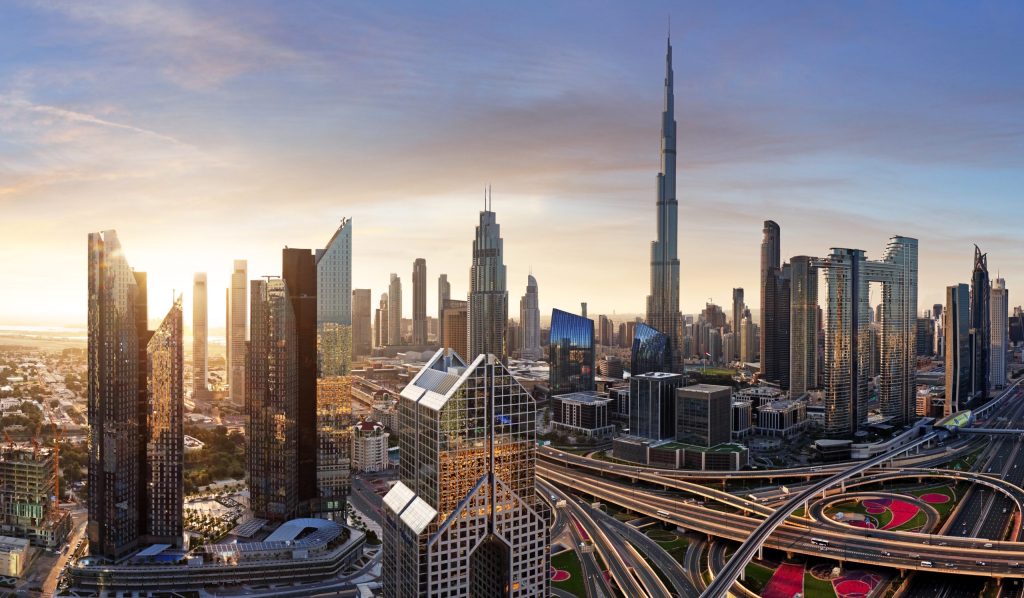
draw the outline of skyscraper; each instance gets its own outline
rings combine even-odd
[[[671,367],[670,341],[667,335],[660,332],[647,324],[639,323],[634,326],[634,337],[632,343],[630,371],[632,376],[652,372],[664,372]]]
[[[145,380],[146,365],[140,362],[140,341],[145,356],[145,335],[137,323],[146,321],[145,300],[146,289],[128,264],[115,231],[110,230],[88,235],[88,291],[88,420],[91,436],[88,472],[88,501],[89,521],[87,529],[90,554],[117,560],[136,548],[141,531],[140,527],[142,493],[140,449],[145,417],[140,407],[145,404],[145,388],[140,402],[140,371]]]
[[[417,258],[414,263],[412,276],[413,284],[413,333],[412,344],[419,346],[425,345],[427,341],[426,295],[426,283],[427,271],[425,258]]]
[[[204,272],[194,274],[193,299],[193,317],[192,332],[193,348],[192,352],[193,398],[205,397],[207,390],[208,360],[208,329],[207,308],[208,304],[207,293],[207,276]]]
[[[146,517],[143,541],[153,544],[168,544],[178,547],[183,546],[183,503],[184,435],[182,305],[179,296],[149,341],[146,349],[147,397],[147,424],[144,430],[146,460],[142,463],[146,484],[146,511],[140,514]]]
[[[1007,380],[1007,357],[1010,345],[1009,340],[1009,313],[1008,292],[1003,278],[997,278],[991,289],[990,305],[991,325],[990,329],[991,337],[990,366],[990,388],[997,389],[1005,387]]]
[[[774,221],[764,221],[763,236],[761,248],[761,316],[760,359],[762,376],[767,380],[779,383],[782,388],[789,389],[790,352],[790,264],[781,264],[780,251],[780,228]]]
[[[251,316],[252,320],[248,375],[250,392],[247,403],[246,449],[247,473],[251,509],[255,517],[280,522],[296,516],[299,511],[298,466],[298,355],[296,349],[296,320],[287,285],[283,279],[269,278],[251,282]]]
[[[882,261],[867,261],[863,250],[834,248],[830,257],[813,261],[827,272],[828,297],[827,324],[825,335],[825,430],[827,435],[849,437],[867,421],[868,380],[870,376],[872,331],[869,326],[870,310],[868,287],[871,282],[882,282],[882,306],[879,327],[879,409],[897,425],[908,423],[913,419],[916,407],[915,373],[916,361],[917,240],[900,236],[890,238]]]
[[[371,289],[353,289],[352,294],[352,352],[354,356],[367,356],[371,354],[372,341]]]
[[[989,275],[987,268],[987,254],[983,254],[975,244],[974,265],[971,284],[970,329],[971,362],[970,366],[971,392],[972,396],[987,396],[989,389],[991,338],[990,293]]]
[[[945,398],[944,415],[949,415],[958,411],[969,402],[971,390],[970,370],[971,366],[970,323],[970,289],[965,283],[947,287],[946,305],[943,311],[943,322],[945,345]]]
[[[549,536],[546,509],[535,488],[536,436],[536,407],[533,399],[494,355],[479,355],[468,364],[442,348],[402,391],[399,406],[399,480],[384,497],[382,590],[390,598],[412,598],[422,596],[503,596],[514,598],[549,595]]]
[[[282,253],[282,278],[286,286],[295,326],[295,338],[289,349],[295,352],[296,374],[296,396],[294,413],[297,436],[297,469],[292,475],[297,475],[298,499],[298,514],[306,515],[315,511],[317,500],[317,448],[316,421],[318,359],[317,322],[318,305],[317,296],[318,279],[314,255],[309,249],[285,248]]]
[[[549,342],[550,381],[549,386],[552,395],[594,390],[595,386],[595,344],[593,320],[554,308],[552,312]]]
[[[669,40],[666,57],[666,73],[664,83],[664,102],[661,129],[661,171],[657,176],[657,202],[656,237],[651,246],[651,266],[650,293],[647,298],[646,323],[667,336],[669,340],[670,369],[681,373],[683,366],[681,347],[682,330],[679,303],[679,263],[677,250],[678,236],[678,203],[676,197],[676,123],[674,117],[674,104],[672,58],[672,48]]]
[[[732,288],[732,306],[731,323],[732,331],[737,339],[740,337],[741,330],[740,329],[745,306],[744,299],[744,288]],[[736,341],[734,353],[730,357],[735,360],[740,358],[739,350],[740,343]]]
[[[749,310],[745,310],[740,327],[740,360],[744,363],[751,363],[754,361],[757,349],[757,341],[755,331],[755,325],[752,320],[750,315]]]
[[[231,280],[231,285],[228,290],[226,328],[226,336],[228,379],[231,402],[239,406],[244,405],[246,393],[246,369],[247,365],[246,348],[248,318],[247,313],[248,302],[247,297],[247,262],[243,260],[235,260]]]
[[[491,209],[489,193],[485,200],[485,209],[479,213],[479,223],[475,231],[475,238],[473,243],[468,302],[468,355],[494,354],[503,363],[507,362],[505,335],[508,316],[508,296],[506,284],[506,271],[503,259],[503,241],[500,235],[500,226],[496,220],[496,215]]]
[[[791,259],[790,346],[790,394],[795,397],[817,386],[817,355],[818,323],[817,319],[818,301],[818,283],[817,270],[808,256],[796,256]]]
[[[382,293],[375,315],[374,331],[375,347],[386,347],[389,343],[389,334],[390,329],[388,308],[389,310],[389,298],[387,293]]]
[[[352,286],[351,282],[352,262],[352,219],[343,218],[340,225],[323,249],[317,249],[315,253],[316,299],[316,324],[317,330],[319,374],[323,376],[346,375],[350,368],[352,353]]]
[[[388,325],[387,344],[393,346],[397,346],[402,344],[402,329],[401,325],[402,313],[402,292],[401,281],[397,274],[392,273],[390,277],[390,281],[388,293]]]
[[[531,273],[528,277],[526,292],[521,299],[520,306],[520,320],[523,332],[521,357],[525,359],[539,359],[544,356],[540,341],[540,316],[538,287],[536,279]]]
[[[91,554],[118,561],[147,541],[182,546],[183,386],[183,364],[182,311],[180,295],[175,301],[157,331],[148,331],[146,274],[131,270],[114,230],[89,234],[88,241],[88,421],[90,428],[88,519],[87,535]]]
[[[437,322],[438,326],[437,339],[438,343],[441,348],[448,346],[446,343],[448,339],[446,338],[443,323],[443,312],[446,302],[451,299],[451,287],[446,274],[442,273],[439,277],[438,282],[438,309]]]

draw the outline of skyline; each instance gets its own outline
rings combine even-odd
[[[343,217],[353,217],[353,287],[384,293],[390,271],[411,284],[413,260],[425,257],[428,269],[427,314],[436,313],[436,275],[447,273],[456,299],[467,293],[470,251],[483,186],[491,183],[506,250],[509,292],[518,298],[532,270],[541,289],[541,314],[587,301],[592,313],[643,313],[657,171],[665,13],[676,6],[610,7],[600,15],[567,3],[524,18],[501,8],[448,6],[379,10],[351,5],[346,16],[321,7],[291,12],[265,4],[239,16],[223,6],[164,9],[157,4],[108,5],[106,10],[76,5],[29,4],[6,7],[0,52],[0,200],[7,226],[0,256],[8,266],[0,323],[85,325],[85,239],[89,230],[117,229],[133,265],[148,274],[152,314],[166,312],[174,289],[188,293],[194,272],[209,273],[211,330],[224,327],[219,301],[234,259],[248,259],[250,279],[279,272],[281,247],[322,248]],[[1012,35],[1022,7],[996,4],[983,9],[876,7],[868,14],[832,7],[791,8],[782,5],[713,11],[693,5],[674,26],[679,165],[681,309],[694,314],[709,297],[724,307],[734,286],[744,288],[748,305],[759,303],[757,257],[764,218],[782,226],[782,256],[827,254],[832,246],[863,249],[875,260],[888,237],[898,234],[920,239],[920,311],[943,300],[946,286],[969,280],[973,242],[990,256],[990,271],[1013,284],[1024,272],[1024,251],[1014,244],[1012,220],[1001,216],[1018,202],[1024,159],[1023,73],[1012,57],[1024,48]],[[782,13],[778,30],[763,30],[764,12]],[[287,29],[305,18],[303,40]]]

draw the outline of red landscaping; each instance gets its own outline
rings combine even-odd
[[[863,504],[866,511],[871,514],[880,514],[888,509],[892,514],[892,518],[882,529],[888,530],[896,528],[911,520],[917,515],[920,510],[917,506],[902,500],[886,498],[864,500]]]
[[[876,574],[863,571],[848,571],[841,576],[832,580],[833,587],[838,597],[839,598],[866,598],[871,592],[882,580],[880,576]]]
[[[784,564],[778,567],[770,580],[761,593],[762,598],[792,598],[795,594],[803,593],[804,565]]]
[[[942,504],[946,503],[950,501],[950,499],[947,495],[935,493],[929,493],[921,496],[920,498],[926,502],[930,504]]]
[[[567,571],[554,568],[555,567],[550,567],[550,576],[552,582],[563,582],[568,580],[571,578],[571,574]]]

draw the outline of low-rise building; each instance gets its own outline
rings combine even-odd
[[[778,400],[761,407],[758,412],[757,433],[762,435],[789,438],[796,436],[806,428],[808,423],[806,404],[800,401],[786,400]]]
[[[744,400],[732,399],[732,428],[731,432],[733,440],[739,440],[745,438],[753,433],[753,425],[752,406],[750,400]]]
[[[25,567],[30,543],[28,539],[4,536],[0,536],[0,575],[12,577],[21,577]]]
[[[576,434],[601,438],[613,436],[616,428],[609,422],[609,406],[611,399],[594,391],[583,391],[552,396],[551,403],[552,423],[556,429]]]

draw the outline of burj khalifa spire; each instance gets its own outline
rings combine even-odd
[[[666,68],[661,133],[661,171],[657,176],[657,223],[656,238],[651,245],[651,271],[650,294],[647,298],[646,323],[670,338],[670,362],[674,371],[682,371],[682,330],[679,300],[678,221],[678,203],[676,199],[676,124],[674,116],[674,102],[671,40],[667,43]]]

